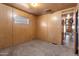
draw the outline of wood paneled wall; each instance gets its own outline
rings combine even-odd
[[[48,21],[49,17],[48,16],[50,15],[42,15],[44,16],[39,16],[37,20],[37,38],[39,39],[46,40],[44,41],[48,40]]]
[[[35,26],[36,22],[35,19],[36,21],[35,16],[29,14],[14,8],[4,5],[5,4],[0,4],[0,48],[4,48],[16,45],[17,44],[24,43],[22,42],[27,42],[29,40],[33,39],[35,36]],[[30,20],[30,24],[26,25],[28,24],[25,24],[21,25],[23,24],[18,24],[14,23],[14,16],[15,14],[19,16],[23,16],[27,18],[26,19],[28,18]]]
[[[48,40],[53,43],[56,44],[61,44],[62,36],[62,27],[61,23],[62,25],[61,20],[62,20],[61,17],[61,12],[57,12],[49,15],[48,24]]]
[[[17,24],[13,22],[13,39],[14,37],[13,41],[15,45],[16,44],[30,40],[34,38],[35,38],[35,29],[36,21],[34,20],[36,20],[34,16],[21,11],[16,9],[13,9],[13,16],[16,14],[17,15],[26,17],[28,20],[29,18],[30,24]]]
[[[12,17],[11,19],[12,13],[12,8],[4,5],[0,4],[0,48],[9,47],[7,46],[12,46]]]
[[[37,18],[39,19],[37,20],[38,24],[37,35],[38,38],[52,43],[57,44],[61,44],[61,37],[62,39],[61,34],[61,28],[62,30],[61,21],[61,13],[59,12],[58,12],[51,14],[43,15]]]

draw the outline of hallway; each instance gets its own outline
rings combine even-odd
[[[19,56],[66,56],[64,55],[69,56],[74,56],[74,51],[70,48],[68,48],[64,46],[60,45],[56,45],[46,42],[39,40],[33,40],[27,43],[21,44],[11,48],[7,48],[2,50],[0,50],[0,55],[5,55],[3,56],[8,55],[9,55],[16,56],[14,55]]]

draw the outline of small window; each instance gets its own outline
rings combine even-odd
[[[19,24],[29,24],[29,19],[23,16],[15,16],[14,19],[14,23]]]

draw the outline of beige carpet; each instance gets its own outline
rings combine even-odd
[[[46,42],[39,40],[33,40],[27,43],[21,44],[14,47],[8,48],[1,50],[0,51],[0,55],[5,56],[5,55],[14,56],[74,56],[75,54],[74,55],[74,50],[70,48],[60,45],[56,45]]]

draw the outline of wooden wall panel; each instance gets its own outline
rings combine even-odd
[[[12,8],[4,5],[2,4],[0,4],[0,48],[3,48],[7,47],[12,46],[12,17],[11,19],[12,13]]]
[[[38,23],[37,36],[38,38],[49,42],[57,44],[61,44],[61,27],[62,29],[61,22],[61,15],[60,14],[62,13],[59,12],[58,12],[51,14],[43,15],[39,17],[38,18]]]
[[[44,15],[43,16],[39,16],[37,20],[37,28],[36,26],[37,30],[37,38],[39,39],[46,40],[44,41],[48,40],[48,31],[47,33],[48,29],[48,16]]]
[[[62,35],[62,28],[61,19],[62,21],[61,16],[61,12],[57,12],[49,15],[48,24],[48,40],[53,43],[56,44],[61,44],[62,37],[61,33]]]
[[[13,9],[13,16],[18,15],[18,16],[22,16],[27,17],[25,18],[30,20],[30,24],[17,24],[13,22],[13,37],[14,39],[13,38],[14,45],[17,44],[19,44],[25,42],[34,38],[35,36],[35,24],[36,26],[35,20],[35,16],[31,15],[19,10],[15,9]]]

